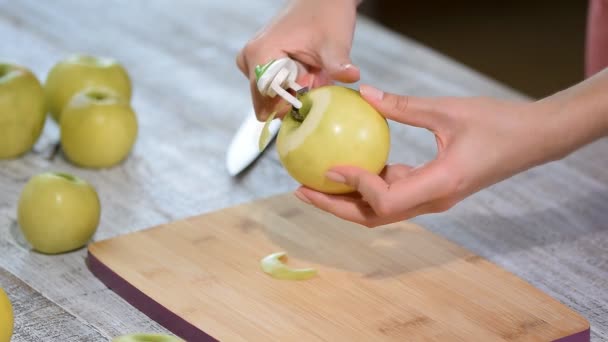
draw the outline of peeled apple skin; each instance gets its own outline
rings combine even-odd
[[[287,257],[285,252],[278,252],[265,256],[260,262],[261,268],[266,273],[277,279],[290,280],[306,280],[316,276],[317,272],[316,269],[310,268],[295,269],[288,266],[284,263],[282,259],[286,259]]]
[[[289,114],[285,116],[277,137],[277,150],[282,164],[290,175],[301,184],[318,191],[330,194],[340,194],[349,193],[355,190],[349,186],[331,181],[325,177],[326,171],[335,166],[355,166],[376,174],[380,173],[386,164],[390,149],[390,131],[386,119],[378,112],[355,90],[343,86],[329,85],[313,89],[304,95],[313,104],[303,122],[299,122]]]
[[[0,342],[9,342],[11,338],[13,331],[14,320],[13,315],[13,311],[11,303],[7,295],[1,287],[0,290]]]

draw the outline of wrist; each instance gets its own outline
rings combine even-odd
[[[536,123],[536,129],[544,131],[541,135],[545,141],[545,147],[548,152],[546,162],[557,160],[564,158],[576,150],[596,140],[608,135],[608,97],[604,96],[608,91],[608,69],[594,77],[532,104],[538,112]]]

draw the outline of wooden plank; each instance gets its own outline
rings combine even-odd
[[[498,341],[527,340],[589,340],[589,324],[584,318],[539,290],[484,259],[414,224],[400,223],[373,230],[366,230],[304,204],[287,194],[169,223],[142,231],[94,243],[88,247],[92,258],[91,269],[102,279],[130,299],[132,303],[188,340],[206,340],[210,337],[223,341],[305,340],[310,341],[363,340],[371,341],[414,340],[479,340]],[[279,251],[285,251],[294,267],[315,267],[319,273],[314,279],[298,282],[276,280],[261,271],[259,262],[264,256]],[[137,298],[130,297],[127,291],[140,292]],[[165,309],[164,316],[150,302]]]
[[[169,221],[288,191],[297,186],[280,166],[273,146],[242,178],[230,179],[223,167],[225,148],[249,107],[248,86],[234,64],[234,54],[281,6],[283,1],[161,1],[42,1],[27,0],[0,2],[0,35],[8,48],[2,50],[2,57],[30,66],[42,80],[54,62],[75,50],[108,55],[123,61],[134,78],[134,105],[140,117],[141,133],[130,160],[118,167],[102,171],[81,170],[66,162],[61,155],[51,161],[45,158],[59,134],[56,126],[50,121],[35,151],[17,160],[0,162],[0,265],[70,312],[110,336],[137,331],[167,331],[106,289],[84,267],[85,250],[58,257],[45,257],[19,248],[9,230],[16,217],[16,202],[21,189],[31,175],[51,169],[72,172],[91,181],[98,188],[103,204],[102,221],[94,240],[111,237]],[[560,162],[544,166],[483,191],[444,214],[424,216],[413,220],[519,275],[584,315],[591,323],[592,339],[608,339],[608,248],[607,211],[604,206],[607,189],[608,142],[604,139]],[[507,98],[523,98],[516,93],[407,39],[391,33],[361,17],[357,28],[353,57],[361,66],[364,80],[391,91],[421,95],[489,95]],[[434,157],[435,141],[425,130],[392,124],[394,146],[390,160],[417,165]]]
[[[11,341],[15,342],[24,341],[63,341],[67,342],[74,341],[81,342],[107,340],[109,337],[101,333],[96,329],[72,314],[68,312],[49,300],[7,271],[0,267],[0,286],[8,295],[13,307],[14,317],[14,331]]]

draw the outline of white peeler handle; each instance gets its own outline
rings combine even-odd
[[[263,66],[258,66],[256,69],[257,87],[261,94],[266,96],[275,97],[277,94],[298,109],[302,108],[302,102],[285,90],[290,88],[298,92],[303,87],[298,84],[295,81],[297,77],[298,70],[296,62],[286,57],[272,61]]]

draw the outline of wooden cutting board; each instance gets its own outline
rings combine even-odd
[[[585,319],[562,304],[509,272],[419,226],[406,222],[373,229],[366,229],[339,219],[300,202],[289,193],[154,227],[91,244],[87,261],[91,271],[109,287],[147,315],[188,341],[407,341],[426,340],[449,341],[589,341],[589,324]],[[276,251],[287,251],[289,264],[295,267],[314,267],[318,269],[318,277],[303,281],[277,280],[262,272],[258,261],[265,256]]]

